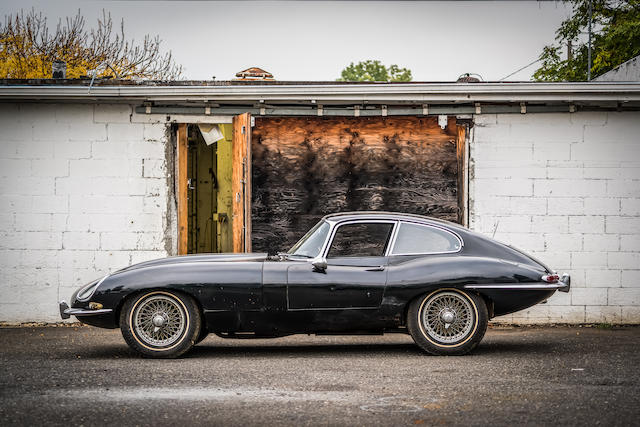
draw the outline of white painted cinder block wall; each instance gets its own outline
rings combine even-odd
[[[56,300],[69,298],[76,288],[89,281],[130,264],[167,255],[165,232],[167,225],[167,174],[165,160],[166,129],[164,124],[132,123],[132,107],[128,105],[25,104],[0,104],[0,321],[16,322],[31,321],[60,321]]]
[[[497,321],[520,323],[585,322],[640,323],[640,114],[633,112],[573,113],[476,115],[470,143],[470,228],[530,252],[559,272],[569,272],[573,280],[570,294],[557,293],[545,304],[511,315],[496,318]]]

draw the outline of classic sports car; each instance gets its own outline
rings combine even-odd
[[[557,290],[569,292],[570,275],[559,276],[544,264],[523,252],[452,223],[414,215],[379,212],[356,212],[326,216],[287,252],[271,258],[265,254],[211,254],[180,256],[150,261],[130,266],[86,285],[73,294],[70,308],[63,300],[59,305],[63,320],[73,315],[83,323],[106,328],[120,328],[128,345],[148,357],[176,357],[182,355],[212,332],[223,338],[278,337],[300,333],[329,334],[356,334],[409,333],[419,347],[428,353],[442,355],[462,355],[474,349],[483,337],[490,318],[524,309],[546,300]]]

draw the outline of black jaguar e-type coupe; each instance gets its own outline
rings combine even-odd
[[[107,328],[120,328],[127,344],[147,357],[179,357],[212,332],[223,338],[278,337],[300,333],[329,334],[378,334],[396,332],[409,333],[420,348],[429,353],[440,355],[462,355],[474,349],[483,337],[490,318],[524,309],[546,300],[557,290],[569,292],[570,275],[559,276],[544,264],[523,252],[452,223],[408,214],[377,212],[356,212],[326,216],[287,252],[271,258],[265,254],[213,254],[182,256],[150,261],[130,266],[86,285],[73,294],[70,308],[65,301],[59,302],[62,319],[75,315],[82,323]]]

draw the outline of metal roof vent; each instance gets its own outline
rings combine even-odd
[[[482,81],[483,80],[481,76],[477,74],[473,73],[465,73],[461,75],[460,75],[456,81],[458,83],[478,83]]]
[[[55,79],[65,79],[66,77],[66,70],[67,66],[65,61],[57,60],[52,62],[52,78]]]
[[[273,75],[267,71],[257,67],[252,67],[245,70],[236,73],[237,80],[274,80]]]

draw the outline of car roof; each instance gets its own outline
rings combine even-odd
[[[448,221],[420,215],[395,212],[375,211],[358,211],[354,212],[345,212],[327,215],[323,219],[330,222],[340,222],[356,220],[405,220],[451,227],[457,229],[463,228],[461,225]]]

